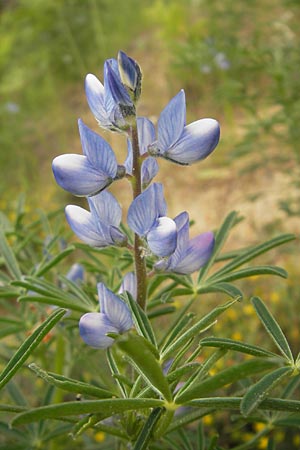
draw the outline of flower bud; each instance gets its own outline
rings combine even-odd
[[[140,67],[133,59],[129,57],[123,52],[119,50],[118,57],[118,65],[120,77],[122,82],[126,88],[130,95],[133,101],[135,102],[139,99],[141,92],[141,87],[142,75]]]

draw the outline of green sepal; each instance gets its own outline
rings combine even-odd
[[[48,333],[60,320],[65,314],[67,310],[61,309],[57,309],[24,341],[17,351],[12,357],[0,375],[0,388],[2,388],[12,377],[23,364],[39,344],[42,340]]]
[[[164,401],[159,399],[116,399],[95,400],[83,401],[74,401],[39,407],[17,415],[11,422],[12,427],[35,422],[46,419],[56,419],[64,417],[86,414],[99,414],[99,420],[109,417],[116,414],[120,414],[127,411],[145,409],[159,407],[164,405]]]
[[[259,405],[269,394],[276,386],[280,384],[283,379],[292,374],[294,368],[288,367],[281,367],[272,372],[267,374],[261,379],[256,383],[252,385],[243,398],[240,408],[242,415],[246,416],[253,412]]]
[[[183,404],[194,399],[201,397],[209,392],[213,392],[229,384],[231,384],[255,374],[274,368],[277,365],[274,361],[258,359],[255,359],[246,361],[223,370],[217,374],[200,382],[196,385],[192,386],[192,388],[177,397],[176,403]]]
[[[69,378],[61,375],[46,371],[42,369],[35,364],[30,364],[29,367],[35,374],[50,384],[65,391],[88,395],[99,398],[110,398],[116,395],[106,389],[101,388],[90,384]]]
[[[279,325],[264,303],[261,299],[257,297],[252,297],[251,301],[256,311],[256,312],[264,326],[276,345],[284,356],[290,363],[294,363],[294,359],[288,342]]]
[[[251,355],[257,357],[272,357],[278,358],[278,355],[274,353],[256,346],[242,342],[236,341],[231,339],[225,338],[208,337],[201,340],[200,343],[201,346],[210,347],[217,347],[235,351]]]
[[[142,336],[130,332],[120,336],[115,342],[123,353],[125,353],[129,358],[132,364],[138,372],[146,381],[149,386],[161,395],[168,401],[172,400],[171,392],[166,378],[163,373],[159,360],[159,355],[156,348]]]

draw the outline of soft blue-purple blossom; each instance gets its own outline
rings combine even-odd
[[[86,344],[94,348],[105,349],[111,346],[114,341],[111,337],[107,336],[107,333],[112,333],[121,334],[131,329],[133,325],[131,314],[126,304],[102,283],[97,284],[100,307],[100,312],[92,312],[84,314],[80,319],[79,326],[80,335]]]
[[[115,131],[120,131],[128,129],[128,118],[135,116],[135,107],[128,91],[121,79],[118,63],[117,59],[109,59],[105,61],[104,68],[104,85],[92,74],[88,74],[85,81],[85,87],[88,104],[93,114],[101,127]]]
[[[186,113],[185,94],[182,89],[168,104],[160,114],[157,126],[157,140],[151,143],[148,147],[148,153],[153,156],[160,156],[183,165],[188,165],[205,158],[211,153],[219,142],[220,132],[219,124],[216,120],[208,118],[201,119],[186,125]]]
[[[121,220],[121,207],[113,195],[106,191],[104,191],[88,199],[90,212],[76,205],[68,205],[65,210],[67,220],[74,233],[84,242],[94,247],[104,247],[114,245],[121,246],[126,245],[127,241],[126,237],[119,228]]]
[[[120,172],[115,155],[109,144],[100,136],[88,127],[79,119],[78,123],[83,153],[83,155],[73,154],[66,154],[58,156],[53,160],[52,167],[55,178],[57,182],[62,188],[75,195],[80,196],[89,196],[94,195],[106,188],[115,179],[120,177]]]
[[[147,188],[147,189],[134,199],[129,208],[128,212],[127,221],[130,228],[141,237],[146,238],[150,250],[156,255],[162,257],[167,256],[175,251],[177,240],[177,234],[176,223],[171,219],[166,216],[167,209],[165,200],[163,194],[163,186],[159,183],[154,183]]]
[[[74,282],[75,283],[79,283],[83,281],[84,275],[84,269],[82,265],[78,263],[74,263],[71,267],[66,276],[67,279]]]
[[[189,240],[189,217],[187,212],[183,212],[174,218],[177,228],[177,247],[173,254],[168,258],[158,261],[155,265],[155,269],[158,271],[171,272],[181,274],[190,274],[200,269],[209,259],[212,253],[214,246],[214,234],[210,232],[203,233]]]

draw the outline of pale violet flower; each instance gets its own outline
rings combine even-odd
[[[104,85],[92,74],[88,74],[85,81],[85,87],[88,104],[93,114],[101,127],[115,131],[122,131],[128,129],[128,119],[130,123],[130,117],[135,117],[135,106],[127,89],[121,79],[118,62],[116,59],[107,59],[104,65]],[[123,80],[125,77],[128,82],[133,84],[133,76],[128,66],[124,70],[124,58],[121,58],[123,63],[122,70],[121,69]]]
[[[181,274],[190,274],[200,269],[209,259],[212,253],[214,246],[214,234],[210,232],[203,233],[189,240],[189,217],[187,212],[183,212],[174,218],[177,228],[177,246],[175,251],[170,257],[159,261],[154,266],[157,271],[171,272]]]
[[[84,275],[84,269],[82,265],[78,263],[74,263],[71,267],[66,276],[67,279],[74,282],[75,283],[79,283],[83,281]]]
[[[66,154],[58,156],[53,160],[52,167],[55,179],[60,186],[67,191],[77,196],[91,196],[100,192],[112,183],[116,179],[121,178],[125,173],[125,168],[118,166],[115,155],[109,144],[103,138],[88,127],[79,119],[78,123],[83,153],[83,155],[75,154]]]
[[[121,334],[131,329],[133,325],[131,314],[126,304],[102,283],[97,284],[100,307],[100,312],[92,312],[84,314],[80,319],[79,326],[80,335],[86,344],[94,348],[105,349],[113,345],[114,339],[108,336],[107,333]]]
[[[157,129],[157,140],[148,146],[148,153],[153,156],[159,156],[165,158],[182,165],[188,165],[205,158],[211,153],[219,142],[220,132],[219,124],[215,119],[205,118],[195,121],[186,126],[186,113],[185,94],[182,89],[168,104],[161,113],[158,120]]]
[[[141,237],[145,238],[152,253],[161,257],[167,256],[174,252],[177,242],[177,234],[176,223],[170,218],[166,216],[167,206],[163,194],[163,186],[159,183],[154,183],[133,200],[128,210],[127,223],[132,230]]]
[[[68,205],[65,210],[67,220],[74,233],[84,242],[94,247],[103,247],[115,245],[120,246],[126,245],[127,241],[126,237],[119,228],[121,220],[121,207],[113,195],[107,191],[103,191],[95,196],[88,199],[90,210],[90,212],[76,205]]]

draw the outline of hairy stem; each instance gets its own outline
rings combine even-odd
[[[143,243],[140,237],[135,233],[134,246],[134,251],[135,267],[137,282],[137,301],[140,306],[143,310],[146,308],[146,266],[142,248],[143,247]],[[142,193],[141,167],[141,163],[140,158],[138,136],[136,123],[131,129],[131,136],[133,155],[133,175],[134,179],[133,186],[133,197],[135,198]]]

